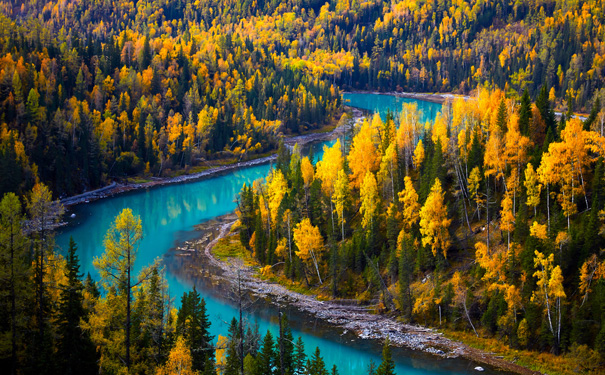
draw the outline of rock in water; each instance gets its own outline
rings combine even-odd
[[[474,368],[476,371],[483,372],[484,370],[484,368],[480,366],[478,366]]]

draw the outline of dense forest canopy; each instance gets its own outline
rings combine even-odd
[[[525,2],[491,1],[295,1],[215,1],[61,1],[3,2],[0,6],[0,54],[1,172],[4,177],[0,192],[14,191],[22,193],[30,189],[37,178],[48,184],[57,195],[71,194],[103,185],[112,179],[135,174],[161,176],[173,170],[202,164],[214,157],[243,157],[275,148],[280,134],[298,133],[337,119],[342,106],[339,89],[431,91],[467,93],[479,86],[501,87],[512,98],[527,89],[534,99],[543,85],[549,88],[549,98],[564,111],[590,111],[605,76],[604,14],[602,1],[547,1]]]
[[[244,187],[238,199],[240,245],[254,256],[262,274],[313,288],[324,296],[376,302],[377,310],[399,319],[498,339],[515,349],[546,352],[573,359],[577,371],[602,371],[605,348],[605,145],[605,3],[601,0],[491,1],[487,0],[317,1],[313,0],[43,1],[0,1],[0,280],[1,310],[0,361],[16,373],[73,373],[77,368],[104,373],[170,373],[172,366],[207,373],[272,373],[275,368],[293,373],[327,373],[319,352],[307,361],[299,344],[288,349],[291,361],[284,363],[283,334],[278,355],[272,334],[264,336],[262,348],[252,345],[262,339],[254,329],[234,320],[228,337],[218,337],[219,347],[211,347],[204,303],[195,290],[183,296],[181,309],[173,310],[161,269],[155,263],[138,275],[130,275],[141,220],[127,210],[118,216],[105,241],[106,255],[94,261],[102,280],[82,279],[74,242],[64,256],[55,252],[52,232],[64,210],[55,198],[77,194],[125,177],[164,177],[199,170],[220,163],[244,160],[279,149],[276,166],[265,180]],[[420,124],[417,108],[410,104],[383,120],[377,114],[356,127],[352,142],[336,142],[316,165],[298,151],[284,148],[281,138],[343,121],[342,90],[441,92],[469,95],[444,104],[442,113],[431,123]],[[380,374],[390,374],[391,365],[387,342]],[[575,112],[589,113],[585,122],[572,116]]]
[[[605,140],[601,121],[556,119],[545,87],[533,104],[525,90],[520,102],[507,98],[502,90],[483,90],[476,97],[445,103],[442,112],[432,123],[422,124],[416,104],[404,104],[402,112],[383,121],[377,113],[357,128],[349,146],[337,141],[332,147],[324,146],[324,157],[315,166],[296,149],[281,148],[275,169],[264,179],[242,189],[238,202],[240,243],[259,260],[262,274],[309,286],[326,298],[355,298],[361,303],[376,303],[379,311],[409,322],[473,332],[478,336],[503,339],[511,348],[567,354],[580,369],[598,371],[605,353],[605,260],[602,249],[605,242],[604,156]]]

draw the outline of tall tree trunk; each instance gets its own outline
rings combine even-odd
[[[11,221],[10,246],[11,272],[11,285],[10,289],[11,299],[11,344],[12,348],[11,355],[11,374],[15,375],[17,370],[17,355],[16,332],[16,295],[15,291],[14,258],[14,237],[13,224]]]
[[[490,230],[489,209],[489,177],[487,177],[486,180],[486,218],[487,238],[486,242],[487,246],[487,252],[489,255],[490,251]]]
[[[243,342],[244,338],[243,333],[243,324],[242,303],[242,299],[243,299],[241,291],[241,269],[238,269],[238,289],[239,303],[238,301],[239,307],[239,337],[240,335],[239,342],[239,351],[240,373],[244,375],[244,357]]]
[[[126,344],[126,366],[130,371],[130,336],[131,302],[131,250],[129,247],[127,250],[127,295],[126,318],[126,336],[125,340]]]
[[[477,337],[479,337],[479,336],[472,322],[469,314],[467,308],[466,303],[466,299],[463,304],[463,305],[465,312],[467,318],[473,330]]]
[[[550,196],[549,183],[547,183],[547,224],[548,234],[550,234]]]
[[[282,316],[281,308],[280,307],[278,311],[279,327],[279,349],[280,369],[280,373],[281,375],[285,375],[284,360],[284,352],[283,337]]]

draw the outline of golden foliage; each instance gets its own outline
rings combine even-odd
[[[441,250],[447,259],[447,251],[450,245],[449,227],[452,220],[447,218],[447,208],[445,204],[440,180],[436,179],[427,199],[419,214],[420,218],[420,232],[422,236],[422,246],[430,245],[434,256],[436,256],[438,251]]]
[[[350,151],[347,158],[352,174],[350,178],[354,188],[360,188],[361,184],[362,184],[367,172],[374,172],[379,168],[380,160],[375,144],[375,137],[377,133],[375,129],[365,120],[358,134],[353,138]]]

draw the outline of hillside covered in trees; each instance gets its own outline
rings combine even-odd
[[[595,93],[605,84],[604,5],[601,0],[516,2],[500,1],[331,1],[302,0],[276,1],[67,1],[0,2],[0,172],[4,177],[0,183],[0,193],[29,191],[38,178],[49,186],[58,197],[105,185],[112,179],[131,175],[162,176],[173,170],[204,166],[207,160],[218,157],[242,158],[276,148],[278,136],[316,128],[339,117],[342,106],[339,89],[431,91],[468,93],[477,86],[499,86],[510,98],[526,89],[534,99],[543,85],[549,88],[549,99],[565,110],[592,110]]]
[[[327,296],[378,302],[379,310],[403,320],[498,338],[512,347],[579,357],[579,370],[602,370],[605,347],[605,136],[605,3],[601,0],[578,1],[400,0],[168,1],[0,1],[0,267],[2,364],[28,373],[73,372],[76,365],[106,373],[161,372],[173,355],[195,370],[213,372],[216,358],[225,371],[240,371],[247,357],[248,372],[270,373],[276,365],[271,336],[265,337],[266,349],[236,349],[245,340],[241,322],[235,322],[222,352],[216,353],[203,332],[189,332],[191,319],[205,322],[196,292],[183,297],[181,312],[174,310],[164,293],[165,282],[157,264],[132,279],[118,250],[124,244],[108,233],[107,256],[95,260],[103,280],[81,280],[74,246],[65,257],[55,253],[51,230],[63,213],[54,198],[77,194],[128,176],[151,178],[190,172],[219,163],[246,159],[278,149],[282,137],[320,128],[342,118],[344,90],[443,92],[470,95],[445,104],[443,112],[432,124],[421,124],[414,105],[385,120],[376,115],[357,129],[351,145],[337,142],[316,166],[296,150],[279,149],[277,166],[265,180],[243,188],[238,201],[240,241],[262,265],[261,273],[311,285]],[[118,237],[120,224],[137,219],[123,214],[112,229]],[[318,354],[308,365],[325,374]],[[573,112],[590,113],[586,122],[570,116]],[[288,371],[302,371],[302,359]]]
[[[35,184],[26,206],[28,211],[22,212],[20,199],[13,193],[6,193],[0,201],[0,366],[4,374],[77,374],[238,375],[242,369],[248,375],[290,374],[324,375],[329,373],[318,347],[311,356],[306,354],[305,345],[300,336],[295,340],[285,314],[281,318],[279,334],[275,337],[268,330],[263,336],[259,331],[258,322],[252,322],[245,312],[241,320],[232,319],[227,332],[215,338],[210,332],[212,320],[205,301],[194,288],[180,296],[180,306],[176,309],[174,298],[170,296],[164,270],[158,259],[135,274],[138,245],[143,235],[141,218],[128,209],[122,211],[108,229],[104,242],[105,252],[92,262],[100,275],[99,281],[81,274],[78,247],[72,237],[64,255],[55,246],[52,227],[60,218],[63,209],[43,184]],[[392,369],[393,364],[387,344],[380,368]],[[236,294],[239,301],[248,299],[244,294]],[[334,365],[330,373],[338,375],[338,369]]]
[[[265,276],[280,276],[311,287],[327,297],[356,298],[360,303],[378,301],[379,310],[409,322],[471,332],[482,337],[496,337],[516,348],[570,355],[578,360],[580,370],[602,368],[605,351],[605,258],[602,250],[605,243],[605,140],[601,123],[555,117],[545,88],[533,105],[526,90],[519,102],[506,98],[503,92],[482,90],[476,97],[448,102],[433,123],[422,124],[415,104],[404,104],[402,113],[385,121],[377,114],[358,128],[349,147],[337,141],[332,147],[325,146],[323,159],[314,165],[296,150],[281,149],[276,166],[264,180],[242,188],[238,206],[240,243],[254,254]]]

